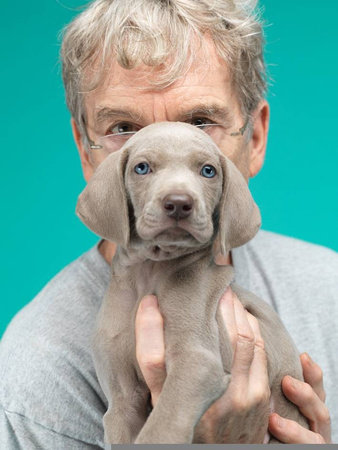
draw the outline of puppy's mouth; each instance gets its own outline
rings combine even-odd
[[[136,226],[138,235],[143,239],[147,241],[151,241],[156,245],[163,245],[188,246],[188,247],[206,243],[210,237],[206,224],[192,224],[185,220],[181,220],[179,221],[173,221],[162,224],[157,223],[151,224],[149,223],[145,224],[143,223]]]
[[[161,231],[156,235],[155,235],[153,239],[157,241],[162,241],[166,242],[169,241],[175,241],[182,239],[192,238],[193,237],[190,232],[179,226],[175,226],[168,229]]]

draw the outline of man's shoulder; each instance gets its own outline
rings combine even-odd
[[[324,246],[308,242],[303,240],[269,231],[264,230],[260,230],[255,237],[247,245],[247,251],[254,257],[265,260],[270,264],[280,265],[281,264],[285,267],[290,267],[298,266],[299,264],[311,267],[313,270],[321,268],[322,270],[332,272],[333,270],[337,271],[338,265],[338,253],[331,249]]]
[[[18,312],[9,325],[5,333],[5,337],[18,329],[29,332],[30,331],[34,333],[39,325],[49,324],[61,317],[66,321],[74,319],[78,321],[77,313],[81,310],[85,311],[99,308],[101,300],[107,287],[109,279],[109,266],[103,259],[98,252],[97,245],[96,245],[71,262],[52,278],[32,300],[23,308]]]
[[[109,266],[99,255],[95,246],[61,270],[38,294],[31,302],[18,312],[9,325],[2,339],[0,347],[0,402],[5,410],[22,415],[41,425],[61,433],[91,442],[94,436],[101,436],[101,414],[104,410],[102,391],[98,384],[91,358],[90,349],[91,330],[109,279]],[[81,436],[75,436],[79,429],[79,416],[88,427]],[[73,414],[76,409],[78,414]]]
[[[323,294],[327,303],[335,307],[338,293],[338,253],[329,248],[272,232],[261,230],[251,241],[239,249],[234,254],[238,272],[239,283],[255,292],[271,304],[281,313],[284,309],[289,313],[291,305],[300,311],[303,305],[304,309],[309,310],[308,299],[313,305],[324,309]]]

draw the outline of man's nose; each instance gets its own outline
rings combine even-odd
[[[163,208],[166,213],[169,217],[175,218],[176,220],[183,219],[189,216],[193,209],[193,200],[191,196],[186,194],[169,194],[164,198],[163,203]]]

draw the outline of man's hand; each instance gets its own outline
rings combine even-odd
[[[229,288],[220,300],[219,307],[228,333],[230,338],[234,354],[231,371],[231,381],[224,395],[214,402],[202,417],[196,429],[198,434],[205,443],[241,443],[246,444],[263,443],[268,424],[270,392],[268,379],[266,354],[264,348],[264,342],[260,333],[257,319],[245,310],[236,296]]]
[[[156,297],[152,295],[148,295],[141,300],[137,314],[135,324],[136,346],[136,357],[141,370],[151,394],[151,402],[153,407],[156,405],[158,397],[161,391],[166,377],[163,320],[159,310]]]
[[[212,405],[202,417],[197,427],[199,434],[205,443],[259,443],[263,441],[264,431],[267,427],[266,408],[270,393],[268,385],[266,355],[257,320],[245,310],[229,288],[221,299],[219,305],[234,351],[231,382],[225,394]],[[310,430],[305,429],[295,422],[282,418],[275,413],[271,414],[269,421],[269,432],[283,443],[331,443],[330,415],[324,403],[325,399],[322,370],[305,354],[301,354],[301,360],[305,383],[288,376],[283,379],[282,385],[283,391],[287,398],[295,404],[309,421]],[[163,320],[158,308],[156,297],[147,295],[141,302],[136,318],[136,357],[151,393],[152,405],[155,406],[166,377]],[[220,429],[220,423],[225,424],[226,428]],[[254,434],[250,436],[250,430],[254,430]]]
[[[197,427],[198,436],[204,443],[262,443],[268,424],[270,390],[268,385],[267,364],[263,341],[259,329],[257,320],[245,310],[240,302],[229,288],[222,297],[219,304],[224,321],[230,337],[234,352],[231,381],[225,394],[208,409],[201,419]],[[155,406],[166,376],[165,367],[165,354],[163,328],[163,321],[157,305],[156,296],[147,296],[141,302],[136,318],[136,356],[142,372],[151,393],[152,404]]]
[[[305,382],[302,382],[289,376],[284,377],[282,384],[283,391],[286,397],[292,402],[299,407],[300,411],[308,420],[310,427],[310,431],[304,428],[295,422],[281,417],[275,413],[270,416],[269,427],[269,432],[282,442],[289,444],[303,444],[307,443],[320,444],[331,443],[331,428],[329,412],[325,404],[325,393],[323,385],[323,374],[321,369],[305,352],[301,356],[301,362],[303,370],[303,374]]]

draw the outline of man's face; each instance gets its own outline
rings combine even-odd
[[[152,73],[149,67],[143,66],[128,70],[121,68],[115,61],[110,72],[100,87],[85,95],[85,106],[87,117],[87,131],[90,139],[96,143],[99,137],[121,131],[135,131],[155,122],[170,121],[179,121],[197,124],[203,121],[221,123],[228,132],[217,144],[223,153],[233,161],[246,179],[256,174],[263,163],[268,122],[268,106],[266,102],[261,102],[254,115],[254,130],[248,138],[249,129],[241,136],[228,136],[232,132],[237,132],[247,120],[240,113],[239,104],[226,65],[217,57],[213,44],[208,41],[209,51],[209,64],[207,68],[203,59],[196,61],[187,74],[168,88],[156,90],[148,83],[157,73]],[[74,135],[78,146],[85,178],[88,181],[92,173],[108,154],[102,150],[90,150],[88,155],[82,145],[75,123],[73,122]]]

